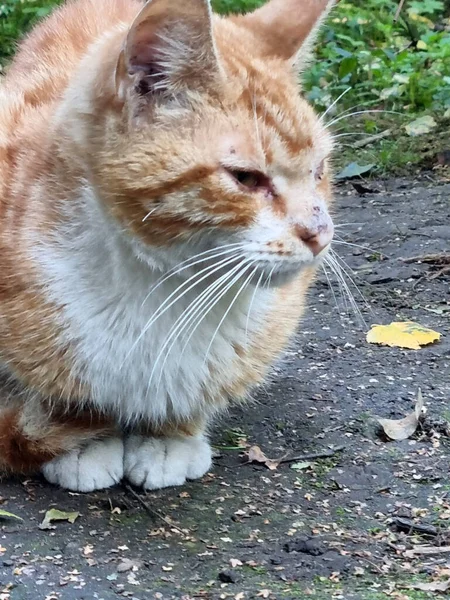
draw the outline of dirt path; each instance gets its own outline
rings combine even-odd
[[[335,289],[339,309],[322,275],[310,296],[310,309],[295,344],[274,378],[274,383],[258,394],[256,404],[237,410],[216,427],[214,441],[219,453],[214,470],[201,482],[146,495],[147,504],[177,527],[149,515],[130,492],[121,487],[104,493],[77,495],[54,489],[38,479],[1,482],[2,508],[22,516],[23,522],[1,521],[0,554],[0,600],[112,599],[231,598],[235,600],[301,598],[360,600],[433,598],[425,591],[407,588],[450,579],[450,555],[441,548],[450,545],[450,429],[450,395],[449,276],[429,277],[439,271],[428,264],[406,263],[398,259],[450,250],[450,183],[398,181],[368,184],[372,192],[361,195],[350,185],[340,190],[337,214],[339,223],[357,223],[339,228],[341,240],[370,247],[371,251],[336,243],[336,250],[357,273],[356,284],[368,302],[366,306],[352,288],[367,324],[412,319],[443,333],[442,342],[416,352],[367,345],[364,326],[339,302],[339,288]],[[372,415],[399,418],[411,411],[420,386],[429,412],[422,432],[410,441],[386,443],[377,436]],[[344,446],[344,450],[294,471],[288,462],[271,471],[263,465],[245,465],[238,445],[258,444],[270,458],[316,452]],[[80,512],[74,524],[59,522],[52,531],[37,528],[50,507]],[[413,548],[432,547],[435,554],[415,555]]]

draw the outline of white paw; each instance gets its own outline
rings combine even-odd
[[[123,441],[117,437],[93,442],[81,449],[77,449],[57,457],[43,466],[42,473],[49,482],[73,491],[88,492],[109,487],[121,481],[123,477],[123,458],[124,454]]]
[[[146,489],[157,489],[170,486],[182,485],[188,479],[196,479],[204,475],[212,465],[212,456],[211,449],[204,435],[199,436],[182,438],[148,438],[137,435],[130,435],[125,441],[124,473],[130,482],[138,486],[142,486]]]

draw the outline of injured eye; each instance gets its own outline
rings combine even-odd
[[[226,168],[227,173],[234,179],[236,183],[250,190],[257,190],[263,188],[268,189],[272,188],[268,177],[262,173],[257,171],[252,171],[238,170]]]

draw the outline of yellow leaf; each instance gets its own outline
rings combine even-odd
[[[389,325],[373,325],[371,329],[367,334],[366,338],[367,342],[377,344],[419,350],[421,346],[430,344],[440,339],[441,334],[412,321],[404,322],[393,322]]]
[[[427,44],[423,40],[419,40],[416,45],[416,48],[422,50],[426,50],[427,48]]]

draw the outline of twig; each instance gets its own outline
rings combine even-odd
[[[441,253],[418,256],[415,256],[407,258],[401,258],[402,262],[409,264],[410,263],[417,262],[428,263],[432,263],[440,265],[450,264],[450,253],[446,252]]]
[[[326,458],[331,457],[345,449],[345,446],[340,446],[330,450],[317,453],[308,454],[301,456],[282,458],[279,462],[279,464],[287,463],[295,461],[306,461],[310,460]]]
[[[264,464],[271,463],[277,466],[281,464],[298,461],[305,461],[318,459],[327,458],[331,457],[345,449],[345,446],[340,446],[333,449],[317,453],[307,454],[306,455],[289,457],[285,456],[279,459],[268,459],[264,462],[252,461],[247,461],[239,464],[236,466],[243,466],[248,465],[253,463],[260,464]]]
[[[439,535],[439,531],[435,526],[426,524],[421,524],[413,522],[412,520],[400,517],[396,517],[394,522],[398,530],[411,534],[412,533],[418,533],[424,535],[435,537],[435,536]]]
[[[395,22],[399,19],[401,11],[402,11],[405,0],[400,0],[396,13],[394,17],[394,22]]]
[[[186,535],[182,529],[175,525],[166,517],[158,511],[150,507],[139,494],[138,494],[128,485],[124,485],[126,491],[132,495],[152,517],[155,517],[163,521],[167,525],[171,528],[174,529],[184,536]]]
[[[392,132],[390,129],[388,129],[384,131],[377,134],[375,134],[366,138],[362,140],[356,141],[352,144],[353,148],[361,148],[366,146],[374,142],[384,138],[390,136]]]

